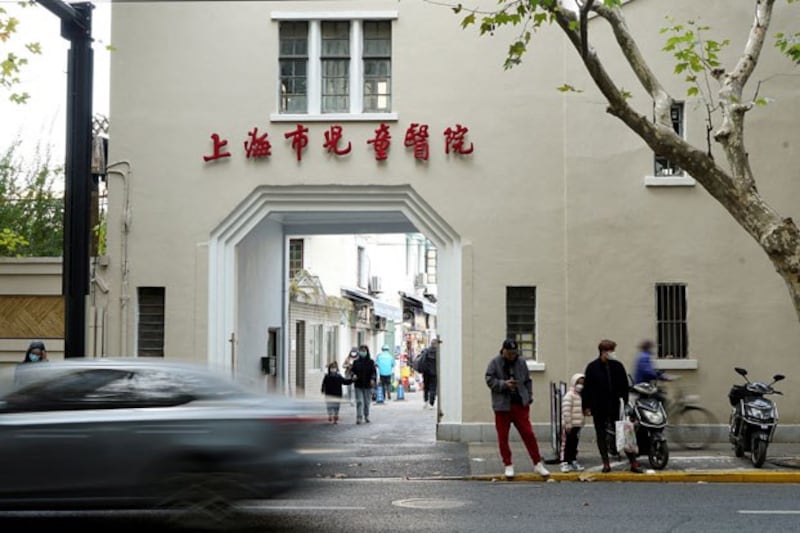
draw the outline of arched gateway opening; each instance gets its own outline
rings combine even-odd
[[[212,231],[209,239],[208,346],[208,362],[215,368],[266,381],[265,387],[286,391],[290,353],[288,337],[287,235],[299,234],[421,233],[435,244],[438,255],[438,331],[444,342],[440,352],[439,400],[442,424],[460,424],[462,419],[461,389],[462,382],[461,279],[461,242],[459,236],[421,197],[410,185],[388,186],[373,185],[359,186],[264,186],[255,189]],[[275,360],[263,362],[266,331],[275,331]],[[261,378],[263,364],[272,365],[273,378]],[[230,348],[235,343],[236,353]]]

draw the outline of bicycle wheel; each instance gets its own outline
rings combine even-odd
[[[706,448],[710,443],[713,437],[714,426],[716,425],[716,420],[712,413],[705,408],[694,406],[687,406],[680,412],[675,414],[670,421],[671,433],[673,440],[687,449],[697,450]]]

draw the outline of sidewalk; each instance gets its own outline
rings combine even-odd
[[[593,433],[589,427],[579,445],[578,460],[586,469],[582,472],[561,473],[550,443],[539,441],[541,450],[550,471],[550,479],[556,481],[696,482],[709,483],[742,482],[767,483],[800,483],[800,443],[770,443],[767,460],[761,469],[753,467],[748,453],[742,458],[735,458],[731,445],[726,443],[714,443],[704,450],[685,450],[674,444],[670,447],[670,457],[666,468],[660,471],[651,469],[646,456],[639,456],[638,461],[645,474],[630,473],[627,459],[614,460],[612,455],[611,473],[601,473],[602,466]],[[471,472],[469,479],[487,481],[504,481],[503,466],[496,443],[478,442],[467,445]],[[511,447],[516,474],[513,481],[546,481],[540,476],[533,473],[533,466],[522,442],[512,440]]]

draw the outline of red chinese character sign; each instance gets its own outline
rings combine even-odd
[[[375,159],[379,161],[386,160],[388,157],[388,152],[391,142],[391,136],[389,132],[389,125],[382,123],[379,128],[375,130],[375,136],[371,139],[367,140],[367,144],[373,144],[375,152]]]
[[[421,125],[417,123],[412,123],[406,131],[404,143],[405,147],[413,147],[413,152],[415,159],[427,161],[429,157],[428,130],[428,125]]]
[[[429,124],[411,123],[406,130],[403,143],[406,148],[410,148],[414,158],[419,161],[428,161],[430,156]],[[449,126],[443,131],[445,155],[465,156],[472,154],[474,150],[473,142],[467,142],[468,128],[457,123],[453,128]],[[248,131],[244,143],[244,154],[247,159],[266,159],[272,156],[272,145],[268,138],[268,132],[259,133],[258,127],[254,127],[251,131]],[[345,142],[344,128],[340,125],[330,125],[323,135],[324,141],[321,146],[326,153],[341,156],[351,153],[353,146],[350,141]],[[391,143],[391,126],[382,122],[372,137],[366,140],[366,144],[373,147],[376,162],[388,160]],[[294,129],[283,134],[284,138],[288,140],[298,162],[302,161],[303,155],[309,144],[309,128],[298,123]],[[225,149],[228,143],[228,139],[224,139],[218,134],[214,132],[211,136],[212,144],[212,155],[203,155],[203,160],[207,163],[231,157],[231,153]]]
[[[292,138],[291,146],[295,150],[297,161],[301,161],[302,157],[302,152],[308,144],[308,136],[307,134],[309,130],[301,124],[298,124],[295,130],[285,133],[284,136],[287,139]]]
[[[231,157],[230,152],[222,152],[222,150],[227,144],[227,140],[221,140],[220,136],[216,132],[210,136],[213,142],[213,154],[210,156],[202,156],[205,162],[211,161],[226,157]]]
[[[259,158],[271,156],[271,144],[267,139],[269,133],[265,133],[259,137],[258,132],[258,128],[254,127],[252,131],[248,132],[249,140],[244,142],[246,157],[249,158]]]
[[[444,133],[446,141],[445,142],[445,151],[448,155],[452,151],[457,154],[463,155],[472,153],[474,148],[471,142],[468,149],[465,146],[465,136],[469,129],[457,123],[455,128],[447,128]]]
[[[323,146],[327,151],[328,153],[332,153],[336,155],[347,155],[351,150],[351,143],[348,141],[346,148],[339,148],[339,143],[343,136],[342,127],[338,125],[332,125],[329,130],[325,132],[325,142]]]

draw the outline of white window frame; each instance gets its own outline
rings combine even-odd
[[[655,168],[652,175],[645,176],[644,181],[645,186],[651,187],[676,186],[694,186],[697,182],[683,169],[681,169],[681,174],[669,175],[655,175]],[[681,133],[681,137],[685,139],[687,134],[686,105],[686,101],[675,101],[673,105],[681,105],[681,121],[680,125]],[[655,167],[655,161],[656,155],[654,152],[653,157],[653,166]]]
[[[307,21],[309,25],[307,84],[307,113],[286,113],[274,112],[269,115],[272,122],[324,122],[373,121],[398,121],[397,112],[383,113],[363,113],[363,62],[362,58],[363,40],[362,22],[366,20],[384,20],[395,21],[398,17],[397,11],[354,11],[332,12],[285,12],[277,11],[270,14],[274,22],[293,21]],[[321,21],[345,20],[351,23],[350,43],[351,47],[350,82],[350,113],[321,113]],[[276,92],[275,109],[280,109],[280,91]]]

